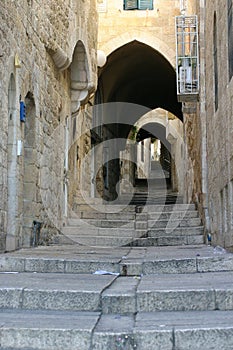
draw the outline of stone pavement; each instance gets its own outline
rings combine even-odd
[[[39,247],[0,255],[0,349],[5,350],[77,350],[115,350],[120,349],[129,350],[133,349],[144,350],[211,350],[232,350],[233,346],[233,254],[228,253],[219,247],[214,248],[207,245],[162,247],[117,247],[113,248],[87,247],[74,245]]]

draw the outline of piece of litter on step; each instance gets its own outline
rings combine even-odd
[[[103,270],[98,270],[96,271],[92,274],[101,275],[114,275],[118,276],[119,274],[120,273],[116,273]]]
[[[140,280],[141,278],[141,276],[136,276],[138,275],[134,276],[134,279],[136,279]]]
[[[122,259],[127,259],[127,256],[122,256]]]
[[[216,246],[214,249],[214,253],[217,254],[226,254],[227,253],[225,249],[219,246]]]
[[[0,272],[2,274],[18,274],[20,272],[12,272],[8,271],[10,272]]]

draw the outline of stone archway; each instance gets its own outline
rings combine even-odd
[[[130,184],[135,183],[135,166],[132,164],[138,164],[137,149],[137,145],[135,149],[135,146],[138,132],[143,131],[154,136],[162,142],[171,155],[171,184],[173,190],[183,194],[184,181],[183,162],[183,125],[181,121],[173,115],[165,110],[159,108],[148,112],[144,115],[135,123],[130,132],[127,139],[125,150],[121,152],[121,165],[122,163],[121,172],[121,193],[128,193]],[[150,166],[150,164],[145,164],[145,168],[143,171],[148,177]],[[150,144],[144,145],[146,153],[150,153]],[[155,129],[156,125],[161,126],[164,132]]]
[[[118,36],[99,46],[100,51],[101,50],[108,56],[121,47],[133,41],[137,41],[149,46],[155,50],[161,53],[172,66],[175,67],[176,53],[172,48],[168,46],[165,42],[151,34],[147,31],[137,30],[130,30],[125,33]]]
[[[176,89],[176,74],[173,65],[176,53],[163,42],[143,33],[137,32],[128,32],[117,39],[113,39],[108,43],[100,47],[107,54],[109,53],[107,62],[104,67],[99,70],[99,78],[97,95],[104,97],[100,102],[105,104],[114,103],[116,106],[112,113],[107,113],[111,117],[106,117],[104,112],[102,120],[104,125],[117,123],[118,127],[103,128],[103,134],[105,139],[120,138],[126,139],[131,127],[148,111],[156,109],[164,109],[181,120],[183,120],[181,105],[177,100]],[[112,171],[109,178],[112,183],[111,188],[114,189],[120,178],[120,174]],[[125,108],[117,107],[118,102],[125,104]],[[119,163],[116,155],[115,170]],[[119,152],[125,149],[120,147]],[[113,168],[113,163],[110,167]]]

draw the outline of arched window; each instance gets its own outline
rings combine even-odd
[[[233,5],[232,4],[232,0],[228,0],[228,56],[229,74],[229,79],[230,81],[233,75],[233,18],[232,9]]]
[[[214,67],[214,88],[215,96],[214,94],[215,104],[215,111],[217,111],[218,107],[218,58],[217,37],[217,26],[216,13],[214,13],[214,19],[213,38],[213,49]]]

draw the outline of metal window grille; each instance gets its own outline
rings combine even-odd
[[[190,16],[186,16],[182,15],[176,17],[176,63],[177,85],[177,90],[178,100],[182,102],[187,101],[196,100],[199,92],[199,65],[198,42],[198,19],[196,15]]]

